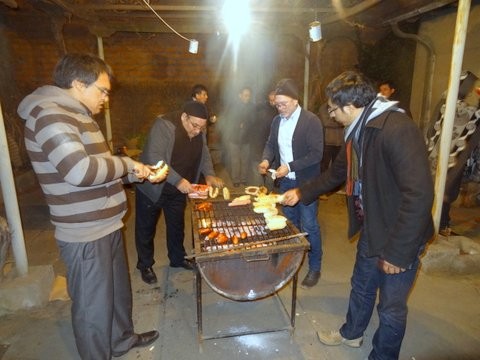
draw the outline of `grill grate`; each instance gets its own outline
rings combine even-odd
[[[198,251],[207,253],[236,249],[240,250],[244,249],[261,248],[276,245],[276,240],[284,240],[283,244],[290,242],[297,243],[296,235],[301,236],[296,228],[288,222],[286,228],[279,230],[270,230],[266,227],[266,223],[263,214],[254,213],[252,204],[232,207],[228,206],[229,201],[221,200],[209,201],[212,205],[208,211],[198,210],[198,205],[202,201],[196,201],[193,206],[193,228],[197,230],[194,238],[198,246],[195,246],[198,255]],[[204,228],[209,228],[216,232],[225,234],[228,238],[226,242],[219,244],[216,239],[212,239],[207,235],[200,235],[199,230]],[[238,239],[237,245],[233,241],[235,235]]]

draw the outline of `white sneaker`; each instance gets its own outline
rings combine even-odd
[[[333,346],[339,345],[343,344],[351,347],[357,348],[361,346],[363,342],[363,336],[356,339],[351,339],[351,340],[343,338],[338,330],[324,331],[326,330],[317,332],[317,334],[319,341],[326,345]]]

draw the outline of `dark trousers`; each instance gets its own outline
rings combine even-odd
[[[324,149],[321,164],[321,171],[322,173],[326,171],[330,166],[336,158],[341,148],[341,146],[331,145],[324,145]]]
[[[152,267],[154,263],[154,240],[156,232],[157,223],[163,209],[165,219],[168,256],[171,265],[180,265],[184,260],[186,254],[183,243],[184,241],[184,227],[185,225],[184,216],[186,205],[186,195],[176,190],[166,190],[165,188],[158,201],[154,204],[144,193],[137,189],[136,194],[135,240],[138,257],[137,268],[142,269]]]
[[[239,184],[241,183],[246,184],[249,170],[249,143],[240,144],[230,143],[229,146],[230,175],[231,179],[234,184]]]
[[[341,327],[340,332],[345,339],[355,339],[363,336],[364,332],[368,325],[374,308],[377,296],[379,290],[379,302],[377,308],[379,319],[379,324],[372,341],[373,348],[367,359],[372,360],[397,360],[399,356],[401,345],[405,332],[407,316],[407,300],[417,274],[419,262],[418,258],[406,271],[398,274],[386,274],[378,268],[378,257],[367,257],[368,247],[366,236],[362,233],[358,242],[356,260],[351,281],[351,288],[346,323]]]
[[[61,256],[67,267],[67,277],[68,291],[72,301],[71,311],[73,328],[76,344],[81,359],[102,360],[111,359],[112,354],[121,354],[129,350],[137,339],[133,329],[132,316],[132,300],[130,282],[122,234],[120,229],[108,235],[95,241],[80,243],[70,243],[57,240]]]
[[[449,228],[450,226],[450,213],[451,205],[457,198],[460,192],[460,188],[462,183],[463,176],[463,172],[458,172],[456,173],[452,171],[451,174],[447,173],[447,181],[445,185],[445,189],[440,220],[440,229]]]

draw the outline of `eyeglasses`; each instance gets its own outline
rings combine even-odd
[[[327,109],[327,110],[330,116],[331,115],[333,115],[331,114],[339,108],[340,107],[337,107],[333,108],[329,106]]]
[[[290,102],[291,101],[285,101],[283,102],[276,102],[275,105],[277,108],[282,108],[287,107]]]
[[[194,123],[191,119],[191,117],[187,115],[187,117],[192,127],[196,130],[202,131],[200,132],[206,131],[206,125],[202,126],[201,126],[198,124]]]
[[[95,84],[93,84],[101,93],[107,97],[111,96],[110,95],[110,91],[108,89],[101,87],[100,87]]]

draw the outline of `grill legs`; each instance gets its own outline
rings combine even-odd
[[[257,331],[248,331],[240,333],[230,334],[226,334],[219,336],[212,336],[204,337],[203,333],[202,302],[202,277],[198,268],[199,264],[196,264],[195,269],[196,296],[197,310],[197,335],[199,344],[206,339],[215,339],[238,336],[260,333],[265,333],[279,331],[290,330],[292,336],[293,334],[295,326],[296,304],[297,292],[298,272],[296,272],[292,279],[292,296],[290,312],[290,328],[285,328]],[[287,316],[288,312],[285,305],[277,293],[275,293]]]
[[[197,327],[198,341],[201,342],[203,338],[202,320],[202,281],[200,272],[198,268],[198,263],[195,267],[196,290],[197,312]]]

